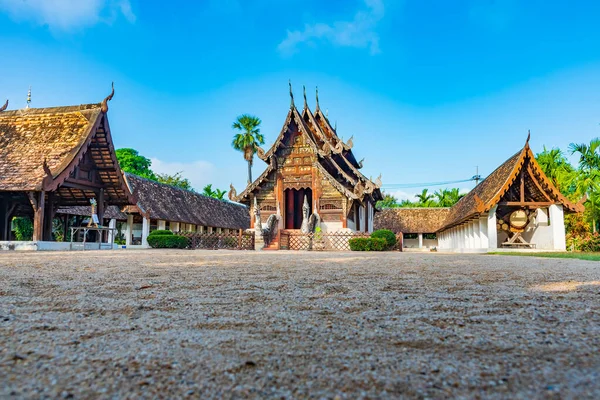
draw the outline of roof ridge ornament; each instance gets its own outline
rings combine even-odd
[[[111,101],[114,95],[114,80],[111,85],[112,89],[111,93],[103,100],[101,104],[101,108],[102,112],[107,113],[108,111],[108,101]]]
[[[31,98],[31,86],[29,86],[27,98],[27,103],[25,108],[28,109],[30,108]]]
[[[316,111],[319,111],[320,109],[319,101],[318,86],[316,88]]]
[[[528,130],[528,134],[526,142],[526,146],[528,146],[531,135],[530,130]]]
[[[307,110],[308,108],[306,92],[306,89],[304,85],[303,86],[303,91],[304,105],[304,109]]]
[[[231,201],[236,201],[237,199],[237,192],[233,185],[233,183],[231,183],[230,186],[230,190],[228,194],[228,196]]]
[[[346,144],[350,149],[353,148],[353,134],[348,140],[346,143]]]
[[[291,101],[290,107],[293,108],[295,107],[294,100],[294,98],[292,89],[291,78],[288,83],[289,85],[289,90]]]
[[[4,105],[0,107],[0,112],[5,111],[7,109],[9,102],[9,100],[7,99]]]

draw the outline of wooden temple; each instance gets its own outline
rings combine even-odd
[[[260,211],[261,224],[265,224],[271,215],[275,214],[279,215],[279,226],[285,230],[300,230],[304,218],[303,209],[306,200],[311,214],[318,214],[321,222],[320,227],[323,232],[350,231],[372,232],[375,209],[375,203],[382,198],[380,190],[381,182],[380,177],[374,182],[361,173],[362,162],[357,161],[353,151],[353,143],[352,138],[345,142],[339,137],[336,129],[332,126],[320,107],[317,90],[316,105],[314,114],[308,106],[304,90],[304,105],[301,112],[296,108],[290,83],[291,104],[282,129],[275,142],[267,152],[258,147],[257,156],[267,164],[265,171],[238,196],[233,186],[229,194],[230,199],[248,205],[253,216],[255,199]],[[250,222],[254,229],[254,216]]]
[[[89,206],[92,199],[97,200],[97,214],[101,222],[105,208],[109,205],[125,206],[136,202],[125,182],[116,158],[108,118],[108,102],[114,96],[114,88],[112,93],[100,103],[61,107],[39,108],[28,108],[6,111],[7,106],[0,109],[0,241],[10,241],[10,223],[14,216],[32,217],[34,226],[33,241],[51,241],[54,217],[59,207],[72,206]]]

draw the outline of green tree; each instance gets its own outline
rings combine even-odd
[[[207,184],[203,189],[202,194],[206,196],[215,198],[220,200],[224,200],[224,197],[227,192],[226,190],[214,189],[213,191],[212,187],[212,184]]]
[[[180,171],[173,175],[165,174],[156,174],[157,181],[161,183],[191,191],[195,191],[191,185],[190,181],[186,178],[182,178],[182,172]]]
[[[423,189],[421,193],[414,196],[418,199],[418,201],[417,205],[420,207],[432,207],[434,203],[433,200],[434,196],[428,193],[428,189]]]
[[[252,171],[253,157],[257,150],[257,148],[265,142],[264,137],[260,132],[260,127],[261,121],[258,117],[246,114],[237,117],[236,121],[233,123],[232,128],[241,132],[235,134],[232,142],[232,146],[234,149],[242,152],[248,164],[248,184],[252,183]]]
[[[380,210],[382,209],[399,207],[398,200],[392,195],[384,192],[383,195],[383,200],[378,201],[376,205],[376,208]]]
[[[157,181],[157,177],[150,167],[152,163],[151,160],[139,154],[137,150],[130,148],[124,148],[115,150],[116,157],[122,170],[139,176],[145,178]]]
[[[597,231],[598,211],[598,199],[600,196],[600,137],[590,141],[589,145],[584,143],[578,144],[572,142],[569,146],[572,155],[579,154],[579,174],[575,183],[575,194],[588,197],[587,203],[590,207],[592,229],[594,233]]]
[[[569,162],[560,148],[553,148],[549,150],[544,146],[543,151],[537,154],[536,155],[536,160],[545,174],[559,190],[566,196],[571,196],[574,191],[574,184],[578,174],[578,172]]]

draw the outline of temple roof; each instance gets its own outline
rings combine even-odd
[[[485,179],[451,208],[445,221],[439,230],[444,230],[485,213],[498,204],[514,183],[522,171],[527,175],[527,190],[531,194],[545,199],[550,202],[562,204],[566,212],[584,212],[584,206],[579,203],[573,203],[563,195],[546,176],[537,162],[529,144],[529,137],[525,146],[496,169]]]
[[[385,209],[375,215],[374,222],[374,229],[389,229],[396,233],[435,233],[442,227],[449,213],[450,208],[424,208],[395,208]]]
[[[0,190],[10,191],[43,190],[43,182],[47,175],[44,165],[45,161],[54,179],[59,176],[78,154],[80,149],[85,145],[101,118],[102,113],[100,104],[88,104],[76,106],[29,109],[0,112],[0,182]]]
[[[303,111],[299,112],[294,103],[293,98],[284,124],[278,136],[267,152],[259,148],[257,152],[258,157],[267,163],[269,167],[239,195],[231,197],[238,201],[244,199],[261,184],[276,167],[276,161],[273,157],[278,149],[283,145],[283,141],[290,125],[294,122],[304,137],[306,142],[313,150],[317,158],[318,167],[326,178],[339,190],[350,198],[362,200],[366,195],[372,195],[376,201],[382,198],[381,193],[379,189],[381,185],[380,181],[375,182],[364,176],[358,169],[363,166],[357,162],[352,152],[352,137],[346,144],[339,138],[335,129],[331,127],[328,120],[321,111],[317,101],[317,108],[314,115],[308,106],[305,99]]]
[[[101,103],[72,106],[41,108],[30,108],[8,111],[0,111],[0,191],[20,192],[25,191],[56,191],[66,205],[89,204],[89,197],[95,197],[91,187],[66,189],[62,187],[76,168],[84,158],[98,167],[99,179],[97,189],[104,188],[107,201],[113,204],[128,204],[135,201],[124,182],[115,154],[107,118],[107,101],[112,98],[112,94]]]
[[[247,207],[242,205],[212,198],[204,195],[183,189],[149,180],[132,174],[126,173],[125,175],[127,182],[138,201],[137,206],[141,213],[150,218],[154,219],[220,228],[237,229],[247,229],[250,225],[250,217]]]

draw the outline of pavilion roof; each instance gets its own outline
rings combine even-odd
[[[396,208],[384,209],[375,215],[374,224],[374,229],[389,229],[396,233],[435,233],[442,227],[449,213],[450,208],[432,208],[422,207],[420,208]]]
[[[40,108],[30,108],[0,112],[0,191],[20,192],[27,191],[56,191],[65,205],[89,204],[89,199],[95,196],[92,186],[78,189],[62,187],[83,159],[90,160],[98,167],[98,172],[101,182],[97,182],[98,188],[104,188],[107,201],[112,204],[128,204],[135,202],[124,182],[121,171],[115,156],[107,116],[108,107],[106,103],[112,95],[100,103],[71,106]]]
[[[138,201],[137,206],[141,213],[150,218],[154,219],[198,225],[232,229],[247,229],[250,225],[250,216],[247,208],[243,205],[213,198],[187,190],[149,180],[132,174],[126,173],[125,175],[127,182]]]
[[[527,177],[526,189],[532,196],[544,199],[556,203],[562,204],[567,212],[584,212],[584,206],[579,203],[573,203],[563,195],[552,183],[539,166],[529,145],[529,136],[526,143],[521,150],[508,159],[451,208],[440,230],[444,230],[485,213],[500,203],[503,197],[515,183],[522,171]]]

